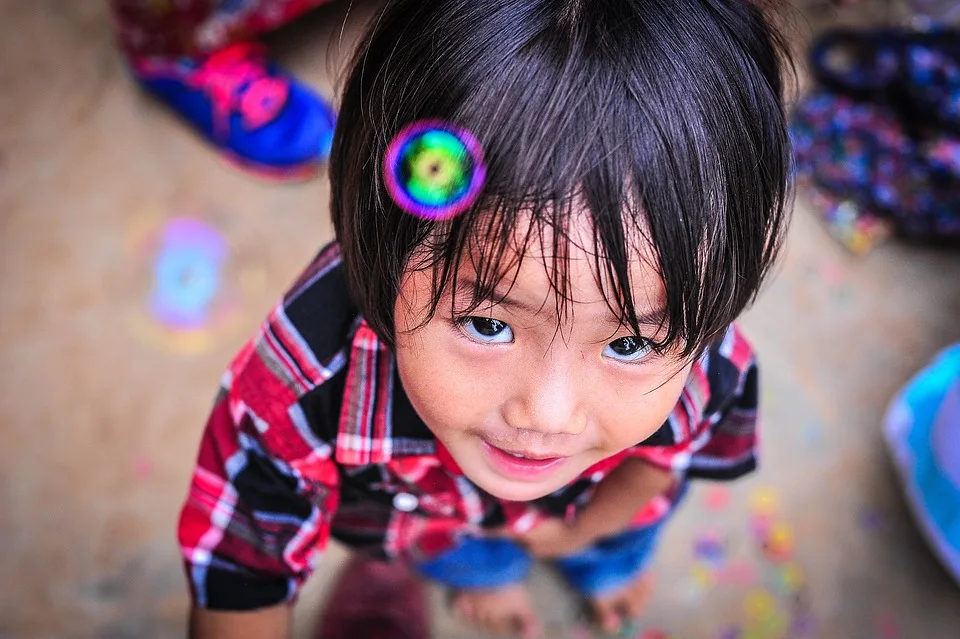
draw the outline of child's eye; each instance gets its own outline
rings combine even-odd
[[[613,341],[606,346],[603,352],[603,355],[622,362],[636,362],[641,360],[650,354],[653,350],[649,341],[637,336],[628,336]]]
[[[461,319],[459,323],[462,329],[470,338],[483,343],[509,343],[513,341],[513,333],[511,328],[503,322],[492,318],[488,318],[471,316]]]

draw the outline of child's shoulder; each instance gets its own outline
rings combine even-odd
[[[255,336],[241,351],[231,364],[231,376],[234,382],[264,388],[279,385],[286,391],[293,391],[296,400],[335,376],[344,368],[351,338],[359,320],[359,314],[349,295],[341,266],[339,245],[332,243],[322,248],[270,313]],[[259,395],[270,394],[265,389]]]
[[[699,370],[706,378],[708,401],[704,409],[708,414],[728,404],[744,392],[744,387],[751,372],[756,375],[756,356],[752,345],[737,324],[731,324],[723,335],[709,346],[705,354],[696,365]]]
[[[342,268],[339,243],[333,242],[322,248],[283,296],[281,304],[275,309],[268,321],[268,328],[285,334],[294,340],[296,347],[305,349],[321,363],[335,358],[346,346],[358,319],[358,311],[348,292],[345,276]]]

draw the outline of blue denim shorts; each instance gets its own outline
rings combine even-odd
[[[630,583],[647,568],[652,557],[665,519],[650,526],[632,529],[601,540],[590,547],[571,556],[554,560],[555,566],[578,593],[585,596],[595,596],[616,590]],[[522,547],[510,540],[501,538],[468,537],[456,548],[417,566],[420,572],[429,578],[460,590],[494,588],[522,581],[532,566],[533,560]]]

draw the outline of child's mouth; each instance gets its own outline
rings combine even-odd
[[[567,461],[570,457],[541,455],[528,451],[521,452],[515,451],[507,451],[492,445],[485,441],[481,440],[481,447],[488,462],[499,474],[510,478],[528,481],[538,479],[550,473]]]

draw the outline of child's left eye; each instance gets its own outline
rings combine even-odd
[[[514,338],[512,330],[509,325],[501,321],[491,318],[471,316],[462,319],[458,322],[462,330],[472,339],[484,343],[508,343],[512,342]]]
[[[648,356],[653,350],[649,341],[643,338],[636,336],[628,336],[613,341],[606,346],[603,352],[603,355],[622,362],[636,362],[641,360]]]

